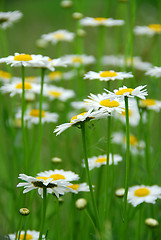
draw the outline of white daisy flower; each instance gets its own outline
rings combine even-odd
[[[148,186],[142,185],[138,185],[136,186],[130,187],[128,191],[128,196],[127,198],[129,203],[130,203],[135,207],[140,204],[144,202],[149,203],[155,204],[155,203],[158,198],[161,199],[161,187],[157,186],[158,185]]]
[[[48,193],[52,194],[53,193],[55,194],[58,199],[59,197],[59,195],[64,195],[64,192],[68,192],[71,190],[72,192],[72,189],[69,189],[69,187],[66,187],[71,185],[72,184],[65,180],[64,181],[64,176],[60,174],[45,174],[41,173],[44,175],[42,176],[39,174],[35,177],[24,175],[26,174],[19,174],[19,178],[22,180],[26,181],[27,182],[20,183],[16,186],[19,187],[23,187],[25,188],[23,192],[24,193],[26,193],[34,189],[38,189],[39,196],[40,194],[43,199],[43,187],[46,187]]]
[[[76,55],[67,55],[62,57],[62,59],[65,63],[66,62],[67,65],[76,66],[74,67],[79,67],[81,65],[89,65],[95,63],[95,57],[93,56],[88,56],[84,54],[82,55],[78,55],[74,54]]]
[[[55,72],[50,72],[49,74],[45,76],[44,82],[49,83],[49,82],[54,81],[56,82],[61,80],[61,79],[65,80],[69,80],[73,78],[75,76],[75,72],[73,71],[64,72],[58,71],[53,71]]]
[[[135,135],[131,134],[130,135],[130,147],[131,153],[135,155],[139,154],[143,154],[144,153],[140,150],[143,150],[145,147],[145,142],[141,140],[142,141],[138,141],[138,140]],[[126,148],[126,135],[124,133],[120,132],[117,132],[112,134],[112,140],[111,138],[112,143],[119,144],[121,144],[125,150]]]
[[[51,85],[44,85],[44,92],[43,94],[51,100],[58,99],[62,101],[67,101],[69,99],[74,97],[75,95],[74,91],[69,89],[66,89],[59,87]]]
[[[11,55],[7,57],[3,58],[0,59],[0,63],[5,63],[11,65],[11,67],[21,67],[23,65],[25,67],[31,67],[42,68],[46,68],[52,71],[54,71],[55,70],[54,65],[54,61],[48,57],[47,56],[37,55],[32,55],[21,53],[22,54],[16,53],[13,55],[15,56]]]
[[[12,11],[14,12],[8,11],[10,12],[0,12],[0,27],[4,29],[8,28],[9,27],[15,22],[19,20],[21,17],[22,19],[23,14],[19,11]]]
[[[120,26],[124,24],[124,20],[117,20],[110,18],[97,17],[95,18],[90,17],[86,17],[80,20],[80,24],[84,26],[94,26],[92,27],[99,26],[111,27],[114,26]]]
[[[89,185],[88,187],[87,183],[81,183],[77,184],[73,184],[69,186],[68,187],[72,189],[74,192],[74,193],[78,194],[76,193],[83,192],[89,192],[90,190],[89,189]]]
[[[128,110],[129,114],[129,122],[130,126],[138,126],[140,120],[140,116],[136,100],[131,98],[130,97],[129,102],[130,109]],[[120,120],[125,124],[126,124],[126,117],[125,108],[121,110],[123,111],[119,113],[116,112],[114,115],[114,117],[118,118]]]
[[[120,97],[125,97],[123,96],[132,97],[137,97],[143,99],[144,99],[146,98],[144,97],[148,95],[147,90],[148,89],[143,89],[148,85],[143,85],[145,86],[139,86],[133,89],[132,88],[128,88],[125,86],[122,87],[117,90],[116,88],[113,92],[113,93],[108,90],[105,89],[105,92],[106,90],[109,94],[108,93],[108,98],[115,99],[113,98]]]
[[[161,77],[161,67],[154,66],[154,67],[148,70],[145,74],[153,77],[153,76],[157,78]]]
[[[93,170],[92,169],[101,167],[102,165],[106,165],[107,159],[107,155],[101,155],[97,157],[96,156],[89,158],[88,159],[89,170]],[[122,162],[122,157],[120,155],[116,154],[112,155],[110,152],[109,159],[109,165],[113,165],[111,164],[117,165],[121,160]],[[85,167],[85,164],[83,164],[83,167]]]
[[[1,91],[4,93],[10,93],[11,98],[12,97],[17,94],[22,94],[22,90],[23,86],[22,82],[15,81],[12,83],[7,83],[0,88],[0,92]],[[35,93],[39,94],[40,92],[40,85],[35,83],[25,82],[24,85],[25,92]]]
[[[8,72],[7,72],[0,70],[0,81],[6,83],[6,82],[10,82],[12,78],[11,74]]]
[[[134,29],[134,33],[137,35],[147,35],[152,36],[156,34],[160,34],[161,32],[161,24],[151,24],[147,26],[136,26]]]
[[[87,121],[94,120],[106,117],[108,115],[107,111],[105,114],[103,111],[96,111],[92,112],[93,110],[93,108],[88,111],[89,112],[84,112],[75,116],[71,118],[70,123],[65,123],[58,126],[56,128],[54,131],[55,134],[56,132],[56,136],[60,134],[67,129],[72,126],[78,126],[83,122]]]
[[[39,116],[40,110],[38,109],[30,109],[32,110],[27,110],[24,116],[24,120],[29,122],[30,123],[35,124],[39,124]],[[42,124],[47,123],[53,122],[53,123],[57,122],[58,118],[58,114],[57,113],[53,113],[42,110],[41,113],[42,120]],[[18,113],[17,111],[15,118],[17,119],[21,118],[21,111],[20,109]]]
[[[161,108],[161,101],[153,99],[146,99],[144,100],[140,100],[139,105],[141,108],[145,108],[151,110],[153,110],[159,112]]]
[[[122,72],[116,72],[112,70],[108,71],[103,71],[97,72],[91,71],[87,73],[84,75],[84,79],[88,79],[92,80],[95,79],[99,79],[101,81],[106,81],[113,80],[111,81],[118,80],[122,80],[127,78],[131,78],[134,76],[130,73]]]
[[[38,83],[38,85],[41,81],[41,77],[39,76],[26,76],[25,79],[26,82],[31,83]],[[13,83],[16,82],[14,83],[18,82],[22,82],[22,78],[20,77],[12,77],[12,83]]]
[[[26,233],[26,238],[24,239],[29,240],[31,239],[32,240],[38,240],[39,238],[39,234],[41,233],[33,230],[27,230]],[[14,240],[19,238],[17,237],[16,238],[16,233],[12,234],[10,234],[8,235],[10,240]],[[23,240],[25,235],[25,231],[21,231],[20,236],[20,240]],[[42,235],[42,238],[45,240],[45,235]],[[17,235],[18,237],[19,236],[19,232],[18,231]]]
[[[53,44],[55,44],[62,41],[70,42],[73,41],[73,40],[75,36],[75,34],[66,30],[60,30],[46,34],[44,34],[40,37],[46,41],[51,42]]]
[[[111,100],[112,99],[107,99],[107,96],[109,96],[105,93],[101,94],[95,95],[93,94],[91,94],[87,97],[90,99],[84,99],[84,102],[89,106],[97,110],[100,109],[101,109],[110,113],[114,112],[112,111],[116,111],[120,113],[121,113],[125,107],[124,101],[120,101],[119,99]]]
[[[125,59],[125,56],[121,55],[113,56],[115,55],[110,55],[106,56],[103,56],[102,59],[102,63],[103,65],[107,65],[114,66],[122,67],[126,64],[129,68],[132,64],[133,62],[133,67],[138,70],[145,71],[152,67],[152,64],[148,62],[143,62],[141,58],[138,56],[134,56],[132,60],[131,57],[129,57]]]
[[[71,105],[74,109],[79,110],[83,109],[88,111],[91,107],[87,105],[84,101],[73,101],[75,102],[71,102]]]

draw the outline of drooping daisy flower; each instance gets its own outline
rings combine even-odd
[[[69,99],[74,97],[75,95],[74,91],[69,89],[66,89],[59,87],[51,85],[45,85],[44,88],[44,96],[48,97],[51,100],[58,99],[62,101],[65,101]]]
[[[73,40],[75,36],[75,34],[66,30],[60,30],[46,34],[44,34],[40,37],[43,37],[41,38],[47,41],[53,43],[51,44],[55,44],[62,41],[70,42],[73,41]]]
[[[131,98],[129,99],[129,103],[130,109],[128,110],[129,112],[129,123],[130,125],[136,127],[134,126],[138,126],[140,120],[140,116],[136,100]],[[125,109],[124,107],[120,113],[116,112],[115,111],[114,117],[115,117],[121,121],[125,124],[126,124],[126,116]]]
[[[111,112],[116,111],[120,113],[122,112],[125,106],[124,103],[124,101],[120,101],[117,99],[110,101],[112,100],[108,99],[107,98],[108,95],[105,93],[101,94],[97,94],[99,95],[90,94],[88,97],[90,98],[88,99],[84,99],[84,102],[89,106],[95,109],[100,109],[100,108],[110,113],[113,113]]]
[[[99,26],[111,27],[114,26],[120,26],[124,24],[124,20],[117,20],[110,18],[97,17],[95,18],[90,17],[86,17],[80,20],[80,24],[84,26],[94,26],[92,27]]]
[[[84,75],[84,79],[91,79],[89,80],[99,79],[101,81],[106,81],[113,80],[111,81],[118,80],[122,80],[127,78],[131,78],[134,76],[130,73],[122,72],[116,72],[112,70],[108,71],[103,71],[97,72],[91,71],[87,73]]]
[[[143,150],[145,147],[145,142],[141,140],[141,141],[138,140],[135,135],[131,134],[130,135],[130,149],[132,154],[142,154],[144,153],[140,150]],[[126,135],[124,133],[120,132],[117,132],[112,134],[112,139],[111,139],[113,143],[117,144],[121,144],[125,150],[126,146]]]
[[[89,170],[93,170],[92,169],[101,167],[102,165],[106,165],[107,161],[107,155],[101,155],[97,157],[96,156],[89,158],[88,157]],[[117,165],[121,160],[122,162],[122,157],[120,155],[116,154],[112,155],[110,152],[109,157],[109,165],[113,165],[111,164]],[[84,167],[85,167],[84,163],[83,166]]]
[[[23,15],[20,11],[12,11],[14,12],[8,11],[10,12],[0,12],[0,27],[4,29],[8,28],[9,27],[15,22],[19,20]]]
[[[158,185],[150,186],[138,185],[136,186],[130,187],[128,191],[128,202],[132,204],[135,207],[140,204],[144,202],[149,203],[155,204],[155,203],[158,198],[161,199],[161,187],[157,186]]]
[[[88,56],[84,54],[82,55],[78,55],[74,54],[76,55],[67,55],[62,57],[62,59],[65,63],[66,62],[67,65],[78,67],[81,65],[89,65],[94,63],[95,61],[95,57],[93,56]]]
[[[149,95],[148,94],[146,89],[143,89],[147,86],[145,85],[143,86],[139,86],[133,89],[132,88],[128,88],[125,86],[122,87],[117,90],[116,88],[113,93],[105,89],[105,92],[106,90],[109,94],[108,93],[108,98],[115,99],[113,98],[120,97],[125,97],[123,96],[132,97],[137,97],[143,99],[145,99],[145,96]]]
[[[17,94],[23,95],[22,94],[22,90],[23,86],[22,82],[15,81],[12,83],[7,83],[0,88],[0,90],[4,93],[10,93],[11,98],[12,97]],[[25,82],[24,84],[24,88],[26,92],[35,93],[39,94],[40,92],[40,85],[35,83]]]
[[[72,192],[72,189],[67,186],[70,186],[72,184],[67,181],[66,182],[64,175],[58,174],[50,174],[50,171],[49,174],[45,173],[42,173],[43,177],[39,174],[35,177],[24,175],[26,174],[19,174],[19,178],[22,180],[26,181],[27,182],[20,183],[16,186],[19,187],[23,187],[26,189],[22,192],[25,193],[26,193],[34,189],[38,189],[39,196],[40,194],[43,199],[43,190],[44,186],[47,190],[47,193],[53,194],[51,193],[54,193],[58,199],[59,197],[59,195],[63,195],[65,191],[66,192],[68,192],[71,190]]]
[[[74,192],[74,193],[78,194],[76,193],[83,192],[89,192],[90,190],[89,189],[89,185],[88,187],[87,183],[81,183],[77,184],[73,184],[69,186],[68,187],[72,189]]]
[[[26,234],[26,238],[25,239],[28,240],[37,240],[39,239],[39,235],[40,233],[36,231],[32,230],[31,232],[31,230],[27,230]],[[17,240],[19,235],[19,231],[17,234],[17,236],[16,238],[16,233],[12,234],[10,234],[8,235],[10,240]],[[20,238],[20,240],[24,240],[25,233],[25,231],[21,231]],[[45,240],[45,235],[42,235],[42,238]]]
[[[54,134],[55,132],[57,136],[58,135],[60,134],[67,129],[72,126],[80,126],[80,124],[86,121],[86,122],[91,120],[95,120],[101,118],[107,117],[108,113],[107,112],[105,113],[102,111],[94,111],[93,113],[93,108],[88,111],[89,112],[84,112],[75,116],[71,118],[70,123],[65,123],[58,126],[56,128],[54,131]]]
[[[49,57],[40,55],[32,55],[21,53],[22,54],[16,53],[13,55],[11,55],[7,57],[3,58],[0,59],[0,63],[5,63],[11,65],[11,67],[21,67],[23,65],[25,67],[31,67],[42,68],[46,68],[52,71],[56,70],[55,69],[53,63]]]
[[[5,83],[11,81],[12,76],[11,75],[9,72],[7,72],[0,70],[0,81]]]
[[[110,55],[102,57],[102,64],[104,65],[115,66],[122,67],[126,64],[129,68],[132,64],[133,62],[133,67],[138,70],[145,71],[152,67],[152,64],[148,62],[143,62],[139,56],[134,56],[132,60],[129,56],[126,60],[125,57],[126,56],[120,55],[115,56],[113,55]]]
[[[39,113],[40,113],[39,109],[33,109],[31,110],[27,110],[24,116],[24,120],[30,122],[28,123],[39,124]],[[52,122],[54,123],[57,122],[58,118],[58,114],[57,113],[53,113],[42,110],[41,112],[42,124]],[[21,111],[17,112],[15,118],[16,116],[16,120],[17,119],[21,118]]]
[[[161,32],[161,24],[151,24],[147,26],[136,26],[134,29],[134,33],[137,35],[147,35],[152,36],[156,34],[160,34]]]
[[[141,108],[146,109],[153,110],[159,112],[161,108],[161,101],[160,101],[153,99],[146,99],[144,100],[140,100],[139,105]]]
[[[154,67],[148,70],[145,74],[153,77],[153,76],[157,78],[161,77],[161,67],[154,66]]]

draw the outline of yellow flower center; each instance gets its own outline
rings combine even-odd
[[[74,190],[77,190],[79,188],[79,184],[75,184],[68,186],[68,187]]]
[[[60,40],[64,39],[65,35],[64,33],[55,33],[53,34],[54,38],[55,38],[59,40]]]
[[[40,112],[39,109],[32,109],[30,112],[30,116],[35,117],[39,117]],[[41,117],[45,117],[45,112],[43,109],[41,112]]]
[[[7,72],[1,70],[0,73],[0,78],[10,79],[11,78],[11,74]]]
[[[149,189],[148,189],[144,187],[142,188],[138,188],[140,189],[135,190],[134,195],[138,197],[144,197],[149,195],[150,193]]]
[[[66,178],[62,175],[60,174],[53,174],[48,177],[44,177],[42,176],[36,177],[36,179],[45,180],[49,179],[50,178],[54,179],[52,181],[64,179]]]
[[[104,99],[106,100],[101,100],[100,103],[100,105],[111,108],[116,107],[120,106],[119,105],[119,103],[117,101],[113,100],[112,101],[109,99]]]
[[[126,116],[125,107],[121,113],[121,115]],[[129,108],[128,110],[129,116],[133,115],[132,114],[131,110]]]
[[[150,24],[148,27],[155,32],[161,32],[161,24]]]
[[[53,91],[51,90],[48,92],[49,94],[50,95],[58,98],[59,97],[63,94],[62,93],[58,91]]]
[[[83,61],[81,57],[73,57],[72,61],[74,62],[72,63],[82,63]]]
[[[50,80],[54,80],[58,78],[61,78],[62,74],[61,72],[57,71],[53,72],[52,72],[48,74],[48,76]]]
[[[33,82],[37,79],[36,78],[35,76],[28,76],[30,77],[25,77],[25,81]]]
[[[105,157],[101,158],[97,158],[95,162],[98,163],[103,163],[107,161],[107,158]]]
[[[77,116],[82,116],[86,113],[88,112],[83,112],[83,113],[76,115],[71,118],[70,123],[74,122],[72,121],[75,120],[79,117]]]
[[[153,99],[144,99],[146,100],[141,100],[141,106],[143,107],[152,106],[156,104],[156,101]]]
[[[96,21],[101,22],[108,20],[107,19],[109,18],[97,17],[93,19]]]
[[[20,54],[15,56],[14,55],[14,60],[17,61],[28,61],[32,60],[32,59],[31,55],[27,54]]]
[[[132,94],[132,91],[135,89],[130,88],[126,88],[124,89],[118,90],[116,93],[116,95],[124,95],[122,94],[126,93]]]
[[[29,90],[32,89],[32,85],[30,83],[26,82],[24,84],[24,88],[25,90]],[[23,84],[22,83],[18,83],[16,86],[16,89],[22,89],[23,88]]]
[[[25,234],[22,234],[20,235],[20,240],[30,240],[33,239],[33,236],[31,234],[28,234],[27,232],[26,237],[25,237]],[[24,237],[25,237],[25,238]]]
[[[136,137],[135,136],[131,134],[130,137],[130,145],[133,146],[137,145],[138,141]],[[126,142],[126,136],[124,139],[124,142]]]
[[[114,77],[118,75],[116,74],[118,73],[109,71],[105,71],[101,73],[100,72],[100,77]]]

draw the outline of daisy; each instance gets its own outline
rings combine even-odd
[[[74,71],[63,72],[59,71],[53,71],[55,72],[50,72],[49,74],[45,76],[44,82],[48,83],[52,81],[56,81],[55,82],[62,80],[61,79],[65,80],[69,80],[73,78],[75,75]]]
[[[135,207],[140,204],[144,202],[149,203],[155,204],[155,203],[158,198],[161,199],[161,187],[160,187],[156,185],[150,186],[138,185],[136,186],[130,187],[128,191],[128,202],[132,204]]]
[[[31,230],[27,230],[26,234],[26,238],[25,239],[28,240],[37,240],[39,239],[39,235],[40,233],[36,231],[32,230],[31,232]],[[10,240],[13,240],[18,239],[19,233],[18,231],[17,236],[16,238],[16,233],[12,234],[10,234],[8,235]],[[20,238],[20,240],[24,240],[25,233],[25,231],[21,231]],[[45,240],[45,235],[42,235],[42,238]]]
[[[90,17],[86,17],[80,20],[80,24],[84,26],[94,26],[92,27],[99,26],[111,27],[114,26],[120,26],[124,24],[124,20],[117,20],[110,18],[97,17],[95,18]]]
[[[76,55],[67,55],[63,57],[62,56],[62,61],[63,59],[65,63],[66,62],[67,65],[76,66],[74,67],[79,67],[81,65],[89,65],[95,63],[95,57],[93,56],[88,56],[84,54],[85,55],[78,55],[74,54]]]
[[[157,78],[161,77],[161,67],[154,66],[154,67],[148,70],[145,74],[153,77],[153,76]]]
[[[39,174],[38,173],[36,177],[28,176],[24,174],[19,174],[19,178],[22,180],[26,181],[27,182],[20,183],[16,186],[19,187],[23,187],[25,188],[23,192],[24,193],[26,193],[34,189],[38,189],[39,196],[40,194],[43,199],[43,188],[46,188],[48,194],[49,193],[51,194],[54,193],[58,199],[59,197],[59,195],[64,195],[64,192],[68,192],[71,190],[72,192],[72,189],[69,189],[69,187],[66,187],[71,185],[67,180],[66,182],[64,175],[55,173],[56,174],[50,174],[50,171],[44,173],[40,173],[42,174],[42,176]]]
[[[108,98],[113,98],[126,96],[129,97],[137,97],[143,99],[145,99],[145,95],[146,96],[148,95],[147,90],[148,89],[143,89],[148,85],[143,85],[145,86],[139,86],[133,89],[132,88],[128,88],[125,86],[122,87],[117,90],[116,88],[113,93],[105,89],[105,91],[107,91],[109,93]]]
[[[161,32],[161,24],[151,24],[147,26],[136,26],[134,29],[134,33],[137,35],[147,35],[152,36],[156,34],[160,34]]]
[[[22,91],[23,85],[21,81],[19,81],[21,82],[15,81],[12,83],[7,83],[0,88],[0,90],[4,93],[10,93],[11,98],[12,97],[16,95],[17,94],[18,94],[22,95]],[[25,82],[24,85],[25,92],[35,93],[39,94],[40,92],[40,85],[35,83]]]
[[[27,110],[24,116],[24,120],[29,122],[30,123],[35,124],[39,124],[39,116],[40,110],[38,109],[30,109],[32,110]],[[47,123],[53,122],[53,123],[57,122],[58,118],[58,114],[57,113],[53,113],[42,110],[41,112],[42,124]],[[21,117],[21,111],[17,112],[15,117],[17,118],[15,119],[20,119]]]
[[[87,183],[82,183],[78,184],[73,184],[69,186],[68,187],[72,189],[74,192],[74,193],[78,194],[76,193],[83,192],[89,192],[90,190],[89,189],[89,185],[88,187]]]
[[[71,102],[71,105],[74,109],[79,110],[83,109],[87,111],[91,108],[91,107],[87,105],[84,101],[73,101],[75,102]]]
[[[10,82],[12,77],[10,73],[8,72],[7,72],[0,70],[0,81],[5,83],[6,82]]]
[[[144,109],[153,110],[159,112],[161,108],[161,101],[160,101],[153,99],[146,99],[144,100],[140,100],[139,105],[140,107]]]
[[[46,68],[52,71],[56,70],[55,69],[53,65],[53,62],[49,57],[40,55],[33,55],[21,53],[22,54],[16,53],[13,55],[11,55],[7,57],[3,58],[0,59],[0,63],[6,63],[7,65],[11,65],[11,67],[22,67],[20,66],[29,67],[43,68],[47,69]]]
[[[81,124],[82,123],[86,121],[86,122],[88,121],[97,119],[106,117],[109,114],[107,113],[102,112],[104,111],[100,112],[102,111],[96,111],[92,112],[93,110],[93,108],[88,111],[89,112],[84,112],[75,116],[71,118],[70,123],[65,123],[58,126],[56,128],[54,131],[55,134],[56,132],[56,136],[60,134],[67,129],[72,126],[80,126]]]
[[[118,80],[122,80],[127,78],[131,78],[134,76],[130,73],[122,72],[116,72],[112,70],[108,71],[103,71],[97,72],[91,71],[87,73],[84,75],[84,79],[88,79],[92,80],[95,79],[99,79],[101,81],[106,81],[113,80],[111,81]]]
[[[145,71],[152,67],[152,64],[148,62],[143,62],[140,57],[136,56],[132,57],[134,58],[132,59],[129,57],[125,59],[125,56],[121,55],[116,56],[112,55],[108,55],[110,56],[106,56],[102,57],[102,63],[103,65],[107,65],[114,66],[122,67],[126,64],[129,68],[132,64],[133,62],[133,67],[138,70]]]
[[[121,101],[117,99],[111,101],[110,99],[107,99],[107,94],[105,93],[101,94],[97,94],[99,95],[90,94],[88,97],[90,98],[88,99],[84,99],[84,102],[88,105],[92,107],[97,110],[101,108],[102,109],[110,113],[113,113],[111,112],[116,111],[120,113],[122,112],[125,106],[124,103],[124,101]]]
[[[69,42],[73,41],[73,40],[75,36],[75,34],[66,30],[60,30],[46,34],[44,34],[40,37],[46,41],[51,42],[53,44],[57,44],[59,42],[64,41]]]
[[[96,156],[89,158],[88,157],[89,170],[93,170],[92,169],[101,167],[102,165],[106,165],[107,161],[107,155],[101,155],[97,157]],[[122,157],[120,155],[116,154],[112,155],[110,152],[109,157],[109,165],[113,165],[111,164],[117,165],[118,163],[118,162],[122,161]],[[84,167],[85,167],[84,163],[83,166]]]
[[[25,79],[26,82],[33,83],[40,83],[41,82],[41,78],[38,76],[26,76]],[[22,80],[22,78],[20,77],[12,77],[12,83],[15,82],[21,82]]]
[[[51,100],[58,99],[62,101],[67,101],[69,99],[74,97],[75,95],[74,91],[69,89],[66,89],[59,87],[51,85],[45,85],[44,88],[44,96],[48,97]]]
[[[12,11],[14,12],[8,11],[10,12],[0,12],[0,27],[4,29],[8,28],[9,27],[15,22],[19,20],[21,17],[22,19],[23,14],[19,11]]]

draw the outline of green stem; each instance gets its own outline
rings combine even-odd
[[[146,142],[145,151],[146,165],[148,177],[148,181],[150,184],[151,180],[151,163],[150,154],[151,156],[150,151],[150,111],[147,110],[146,112],[147,114],[147,120],[145,132],[145,144]]]
[[[129,119],[128,102],[128,98],[126,95],[124,98],[125,102],[125,106],[126,120],[126,170],[125,183],[125,187],[124,204],[124,215],[125,227],[127,223],[127,198],[128,192],[129,176],[129,171],[130,155],[130,144],[129,127]],[[126,229],[127,231],[127,228]]]
[[[41,225],[40,229],[39,240],[43,239],[42,238],[43,233],[44,229],[45,218],[46,216],[46,212],[47,198],[47,188],[45,187],[43,187],[43,205],[42,214]]]
[[[108,201],[109,197],[108,199],[109,189],[109,163],[110,149],[110,145],[111,129],[111,116],[108,116],[107,119],[107,153],[106,168],[105,184],[105,195],[104,210],[104,221],[106,218],[108,206]]]
[[[100,222],[97,208],[95,199],[92,185],[89,169],[88,160],[87,154],[86,143],[86,138],[85,134],[86,136],[85,127],[85,122],[82,122],[81,126],[82,136],[83,147],[84,153],[84,157],[85,165],[88,181],[89,186],[90,190],[91,198],[93,207],[95,214],[95,218],[97,223],[97,227],[100,233],[101,228],[100,226]]]
[[[39,108],[39,138],[37,152],[36,167],[36,171],[39,167],[39,165],[40,153],[42,141],[42,111],[43,95],[43,90],[44,80],[45,70],[43,67],[41,70],[41,89],[40,93]]]
[[[100,26],[98,30],[99,30],[98,37],[98,46],[97,61],[97,71],[100,71],[101,69],[101,62],[103,54],[104,44],[105,28],[104,26]]]
[[[57,207],[56,211],[57,209],[56,214],[56,219],[57,217],[56,222],[57,226],[56,224],[57,234],[57,238],[55,239],[60,240],[60,210],[59,201],[57,198],[56,201],[57,206],[55,207]]]
[[[141,232],[142,218],[142,209],[143,211],[142,207],[144,206],[140,206],[138,220],[138,227],[137,238],[135,239],[140,240],[141,238]]]
[[[23,217],[22,214],[20,220],[18,230],[16,233],[16,240],[18,235],[18,240],[20,240],[20,237],[23,223]]]

